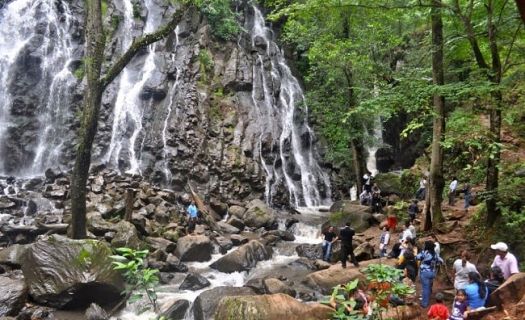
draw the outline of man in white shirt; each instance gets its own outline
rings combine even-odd
[[[476,266],[468,261],[470,258],[470,254],[465,250],[461,252],[461,257],[453,263],[453,267],[455,272],[454,279],[454,286],[456,290],[462,289],[469,284],[469,280],[468,273],[470,272],[474,272],[478,273]]]
[[[400,241],[402,243],[406,241],[410,238],[413,238],[413,235],[411,230],[410,229],[410,222],[406,220],[404,230],[401,236]]]
[[[449,205],[452,206],[455,204],[455,198],[458,182],[456,177],[453,177],[452,181],[449,186]]]
[[[491,245],[491,249],[496,250],[496,255],[492,264],[491,267],[498,266],[502,270],[503,274],[505,280],[509,278],[513,274],[519,273],[518,262],[515,256],[508,251],[508,246],[503,242],[498,242],[498,243]]]

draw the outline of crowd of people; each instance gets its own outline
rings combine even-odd
[[[469,312],[483,308],[487,305],[490,294],[512,275],[519,272],[517,259],[509,250],[508,246],[502,242],[491,245],[491,249],[496,253],[487,278],[483,279],[475,264],[470,259],[470,253],[465,250],[459,253],[459,258],[453,262],[455,297],[450,309],[444,303],[444,295],[440,292],[432,296],[433,283],[439,271],[445,263],[440,254],[440,244],[431,240],[424,241],[421,249],[417,244],[417,234],[414,223],[420,210],[418,206],[418,200],[424,199],[426,194],[427,179],[422,177],[414,199],[408,207],[408,219],[404,224],[403,230],[399,235],[399,241],[392,242],[393,234],[397,229],[397,218],[395,214],[388,213],[386,223],[381,225],[382,229],[379,240],[379,257],[397,259],[396,267],[403,271],[403,279],[409,279],[412,284],[419,280],[421,285],[420,300],[420,306],[428,309],[427,314],[429,319],[438,320],[456,320],[467,319]],[[344,269],[349,255],[353,264],[359,266],[352,249],[352,238],[355,233],[348,224],[337,234],[331,225],[324,234],[323,251],[323,258],[326,262],[331,260],[333,243],[341,239],[342,243],[341,265]],[[377,184],[373,182],[371,174],[367,173],[364,177],[363,190],[359,198],[361,205],[371,205],[373,213],[381,210],[381,192]],[[458,180],[455,176],[449,185],[448,204],[454,207],[458,193],[464,193],[464,210],[468,211],[472,198],[471,186],[466,182],[460,190]],[[436,303],[431,305],[432,297]]]

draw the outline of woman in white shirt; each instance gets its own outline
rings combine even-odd
[[[468,251],[465,250],[461,252],[461,257],[453,263],[453,267],[455,272],[454,279],[454,286],[456,290],[463,289],[469,284],[469,278],[468,276],[469,272],[474,272],[478,273],[476,266],[469,261],[470,255]]]

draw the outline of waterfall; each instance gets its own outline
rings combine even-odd
[[[380,116],[376,116],[374,119],[372,131],[372,135],[370,135],[371,141],[368,146],[366,146],[367,151],[368,155],[366,162],[366,167],[373,177],[379,172],[377,168],[377,161],[376,156],[377,150],[381,147],[383,143],[382,132],[382,124]],[[379,89],[377,85],[374,85],[373,93],[376,98],[379,94]]]
[[[127,66],[123,71],[120,77],[118,94],[115,104],[111,139],[108,152],[104,161],[118,168],[121,157],[124,156],[129,162],[129,167],[126,172],[134,174],[141,174],[140,156],[144,141],[144,136],[142,132],[143,126],[142,121],[145,109],[151,105],[151,100],[147,101],[145,106],[140,98],[140,94],[145,84],[152,76],[157,67],[155,62],[156,56],[155,50],[156,44],[151,44],[147,50],[147,55],[141,70],[134,71],[132,66]],[[122,47],[126,50],[133,39],[132,35],[133,25],[133,5],[131,0],[124,0],[124,25],[123,30],[124,34]],[[144,29],[144,34],[151,33],[157,29],[161,21],[161,11],[154,11],[155,6],[152,0],[144,1],[148,11],[147,18]],[[127,155],[121,155],[123,149],[127,149]]]
[[[6,141],[11,135],[11,131],[18,131],[29,135],[31,130],[33,142],[16,141],[16,143],[27,144],[22,146],[24,155],[14,160],[15,164],[8,168],[4,162],[6,157],[0,158],[0,172],[11,173],[35,174],[43,172],[48,166],[56,166],[60,161],[69,128],[65,123],[73,115],[70,109],[72,88],[77,82],[69,68],[73,58],[73,49],[71,37],[71,27],[73,19],[67,2],[48,0],[15,0],[4,7],[0,13],[0,147],[4,148]],[[30,74],[35,83],[26,88],[32,96],[28,97],[26,92],[20,91],[18,97],[13,97],[12,86],[19,90],[19,85],[14,82],[18,76],[16,72]],[[24,63],[24,70],[14,71],[17,63]],[[33,123],[20,124],[21,121],[27,121],[28,116],[34,116]],[[34,65],[25,66],[29,59]]]
[[[295,207],[314,207],[330,204],[331,195],[329,179],[320,167],[314,156],[313,144],[313,133],[307,122],[308,111],[303,92],[298,80],[293,76],[280,49],[272,39],[272,31],[266,27],[264,17],[258,8],[254,6],[254,20],[250,33],[253,46],[261,46],[261,40],[266,48],[265,52],[258,51],[253,69],[253,80],[254,88],[252,98],[260,116],[259,123],[261,132],[258,143],[259,153],[262,165],[266,174],[266,201],[271,203],[271,197],[276,191],[278,185],[284,182],[290,194],[290,204]],[[270,144],[273,148],[277,143],[279,155],[278,159],[271,159],[270,155],[264,153],[263,147],[269,134],[271,138]],[[280,78],[279,96],[275,98],[268,88],[268,82],[273,83],[275,78]],[[271,63],[270,79],[266,78],[265,62],[267,58]],[[262,94],[256,95],[256,87],[262,88]],[[304,116],[300,114],[299,108],[303,108]],[[320,190],[321,186],[324,190],[324,195]]]
[[[162,135],[163,151],[163,169],[164,177],[168,186],[169,186],[171,182],[172,174],[169,168],[168,161],[169,155],[168,151],[167,136],[168,126],[170,117],[173,110],[174,103],[175,97],[175,93],[178,88],[181,74],[181,68],[177,67],[175,82],[169,91],[168,96],[170,97],[167,106],[167,113],[163,123]],[[176,59],[176,55],[177,49],[179,45],[179,39],[178,35],[179,31],[179,26],[177,26],[174,31],[175,33],[175,40],[174,53],[171,54],[171,62],[175,63]]]

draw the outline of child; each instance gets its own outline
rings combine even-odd
[[[387,248],[389,243],[390,235],[388,228],[389,227],[384,226],[383,229],[383,231],[380,238],[379,248],[380,250],[380,257],[385,257],[387,252]]]
[[[435,297],[436,303],[431,306],[427,314],[430,320],[448,320],[449,316],[448,308],[443,304],[443,301],[444,297],[442,293],[437,293]]]
[[[449,320],[461,320],[465,319],[467,309],[468,305],[465,290],[461,289],[459,289],[456,294],[452,308],[452,313],[449,318]]]

